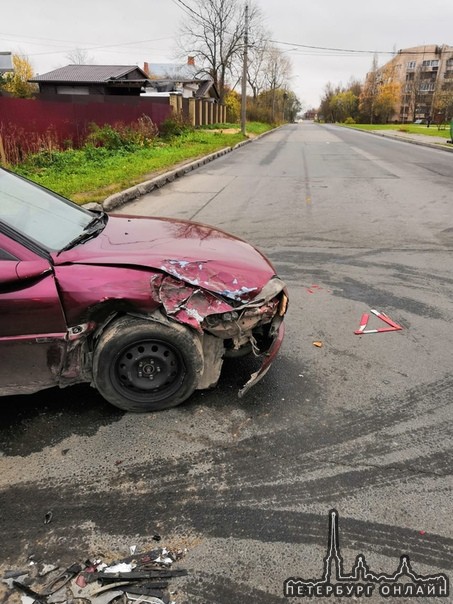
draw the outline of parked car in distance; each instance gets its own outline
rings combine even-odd
[[[287,290],[269,261],[251,245],[231,235],[207,225],[174,219],[108,215],[102,212],[90,212],[54,193],[6,170],[0,170],[0,395],[30,393],[54,386],[62,387],[81,382],[90,382],[108,402],[127,411],[151,411],[176,406],[185,400],[196,390],[216,386],[225,357],[252,354],[262,357],[262,365],[240,392],[244,393],[265,374],[280,347],[284,333],[283,319],[287,308]]]

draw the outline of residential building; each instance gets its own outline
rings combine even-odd
[[[195,65],[194,57],[188,57],[187,63],[178,64],[168,63],[144,63],[144,72],[146,72],[150,80],[149,87],[145,94],[149,96],[156,94],[175,93],[180,95],[184,98],[202,98],[218,103],[220,98],[211,76]]]
[[[450,91],[453,99],[453,46],[445,45],[430,45],[418,46],[399,50],[393,58],[377,70],[377,81],[381,83],[385,81],[397,81],[400,85],[400,96],[396,105],[391,121],[400,122],[410,122],[431,119],[435,121],[442,121],[446,116],[442,115],[438,101],[441,94],[447,95]]]
[[[139,96],[142,90],[149,82],[147,74],[140,68],[134,65],[67,65],[67,66],[36,76],[28,81],[39,84],[40,95],[44,96],[65,95],[118,95]]]
[[[11,72],[14,70],[12,60],[12,53],[10,52],[0,51],[0,75],[2,75],[6,73]]]

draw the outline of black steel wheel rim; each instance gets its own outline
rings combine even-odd
[[[145,339],[126,346],[120,350],[111,368],[111,377],[114,386],[119,393],[128,398],[137,401],[159,401],[167,398],[177,393],[184,381],[186,370],[182,356],[178,349],[167,341],[155,339]]]

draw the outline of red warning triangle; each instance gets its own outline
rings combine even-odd
[[[385,323],[390,326],[385,328],[377,329],[366,329],[370,315],[368,313],[364,313],[361,318],[360,323],[359,329],[353,332],[358,335],[373,333],[389,332],[394,331],[402,330],[404,328],[393,321],[385,314],[371,308],[370,312],[372,313]]]

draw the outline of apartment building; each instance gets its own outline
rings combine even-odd
[[[439,102],[439,96],[447,94],[450,90],[453,100],[453,46],[445,45],[425,45],[399,50],[391,60],[378,69],[378,81],[391,80],[400,82],[400,97],[391,121],[410,122],[420,119],[426,120],[429,116],[433,121],[441,121],[447,116],[443,115],[445,108],[440,111]]]

